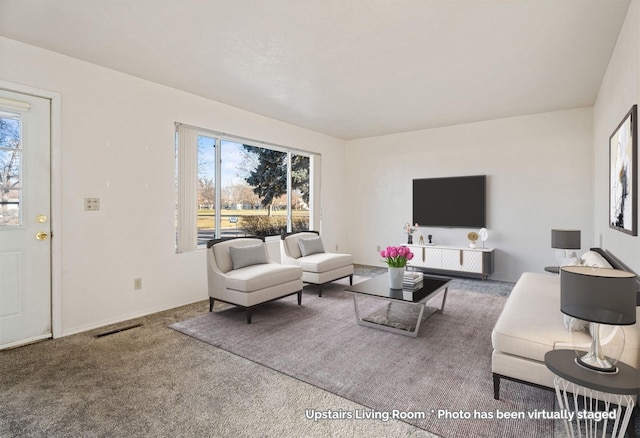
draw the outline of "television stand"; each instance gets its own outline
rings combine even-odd
[[[486,280],[494,271],[494,248],[471,248],[425,244],[426,245],[406,245],[414,254],[414,258],[406,264],[407,266],[427,272],[479,277]]]

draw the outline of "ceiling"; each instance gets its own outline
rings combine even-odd
[[[0,0],[0,35],[57,52],[339,138],[351,139],[593,105],[631,0],[189,0]]]

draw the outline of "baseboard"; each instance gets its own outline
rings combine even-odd
[[[197,303],[207,301],[207,296],[205,298],[185,303],[176,303],[175,305],[161,306],[129,314],[116,318],[103,320],[96,323],[64,330],[61,335],[56,337],[57,338],[69,336],[82,333],[111,325],[122,323],[130,320],[173,309]]]

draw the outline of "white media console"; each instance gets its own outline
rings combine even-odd
[[[415,245],[409,244],[405,246],[410,248],[414,255],[414,258],[408,262],[407,266],[425,271],[456,274],[461,275],[478,276],[485,279],[494,272],[494,249],[488,248],[472,248],[445,246],[427,245]]]

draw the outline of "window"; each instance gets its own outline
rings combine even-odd
[[[21,165],[22,151],[20,139],[21,137],[21,119],[20,114],[0,110],[0,226],[18,226],[22,224],[21,203],[22,194],[21,179]]]
[[[177,179],[178,185],[177,222],[177,251],[183,252],[202,247],[212,238],[249,235],[278,235],[283,231],[311,230],[316,222],[313,191],[316,186],[312,179],[314,165],[319,167],[319,155],[221,134],[180,124],[177,124]]]

